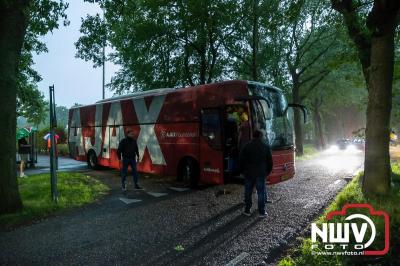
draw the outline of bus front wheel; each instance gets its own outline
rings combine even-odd
[[[98,169],[99,166],[98,165],[97,156],[95,152],[96,151],[90,150],[87,156],[87,162],[88,166],[92,169]]]
[[[197,186],[198,185],[199,173],[199,167],[197,163],[194,159],[188,158],[184,158],[186,159],[182,160],[178,167],[178,173],[177,178],[179,182],[183,182],[186,185],[188,185],[193,188]]]

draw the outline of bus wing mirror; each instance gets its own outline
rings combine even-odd
[[[302,110],[304,118],[304,123],[307,123],[307,109],[304,105],[293,103],[289,104],[288,103],[288,107],[296,108],[300,108]]]

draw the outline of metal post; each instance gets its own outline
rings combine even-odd
[[[51,187],[51,192],[52,200],[56,202],[58,201],[57,181],[56,164],[57,166],[56,159],[56,149],[55,144],[56,146],[55,137],[55,130],[56,124],[55,109],[54,88],[54,84],[53,86],[49,86],[50,97],[50,139],[51,143],[50,158],[50,165]]]
[[[29,160],[29,166],[30,168],[34,168],[34,150],[36,147],[34,141],[35,136],[35,132],[32,130],[29,137],[29,144],[31,145],[30,149]]]
[[[106,36],[103,36],[103,41],[102,58],[103,63],[102,76],[102,99],[105,99],[105,52],[106,40]],[[105,23],[105,12],[103,8],[103,17]]]
[[[105,43],[104,41],[103,50],[103,67],[102,72],[103,70],[102,77],[102,99],[105,99]]]

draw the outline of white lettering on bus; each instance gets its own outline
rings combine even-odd
[[[111,103],[110,108],[105,135],[104,143],[103,147],[104,149],[102,155],[103,158],[110,158],[110,149],[117,149],[121,139],[125,138],[125,134],[123,128],[123,121],[121,109],[121,105],[119,101]],[[116,134],[113,137],[112,133],[115,129]]]
[[[220,173],[220,170],[217,168],[215,169],[207,167],[205,169],[204,167],[204,172],[207,172]]]
[[[74,144],[74,148],[78,147],[78,155],[83,155],[85,154],[84,150],[82,132],[80,114],[80,109],[76,108],[75,108],[72,116],[71,123],[69,129],[69,142]]]
[[[101,153],[102,137],[102,120],[103,108],[103,104],[96,104],[95,123],[95,141],[94,145],[92,145],[90,137],[85,137],[85,148],[86,152],[92,148],[95,152],[97,156]]]
[[[162,131],[161,134],[161,138],[193,138],[198,136],[199,135],[195,132],[170,132]]]
[[[140,157],[139,161],[143,161],[142,160],[146,146],[147,147],[152,163],[160,165],[167,165],[165,160],[158,141],[154,128],[162,107],[165,99],[165,95],[155,96],[152,101],[148,111],[144,99],[134,99],[133,102],[136,113],[140,127],[140,132],[137,140],[139,151]]]

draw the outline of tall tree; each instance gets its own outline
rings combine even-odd
[[[332,49],[335,45],[339,45],[336,38],[337,32],[334,22],[334,17],[327,9],[326,1],[313,1],[299,0],[297,1],[289,1],[283,6],[283,10],[286,14],[286,18],[283,22],[283,26],[281,32],[281,40],[285,43],[284,50],[284,61],[288,74],[291,79],[291,96],[294,103],[301,104],[313,90],[317,88],[321,81],[325,79],[332,69],[327,68],[329,60],[335,57],[336,50]],[[299,155],[303,155],[303,137],[302,114],[297,108],[294,112],[294,121],[296,148]]]
[[[340,49],[343,49],[343,53],[338,54],[337,60],[333,61],[329,66],[332,71],[309,95],[304,102],[311,112],[313,120],[314,141],[317,147],[325,146],[323,144],[335,142],[339,138],[350,137],[349,133],[366,126],[364,117],[367,92],[365,91],[363,79],[361,78],[362,74],[358,64],[354,63],[353,49],[347,49],[341,45]],[[306,135],[310,133],[305,130]],[[353,118],[348,119],[349,115]]]
[[[21,57],[18,67],[17,86],[17,116],[22,116],[28,119],[29,122],[38,125],[45,117],[47,109],[47,104],[44,99],[44,95],[39,90],[37,85],[42,79],[40,74],[34,68],[33,54],[38,54],[48,52],[46,44],[39,38],[58,26],[58,21],[60,17],[64,18],[64,25],[68,25],[68,21],[64,12],[68,5],[62,1],[38,0],[33,0],[29,6],[29,18],[22,48]]]
[[[390,120],[392,101],[392,90],[394,59],[394,42],[395,30],[398,24],[398,20],[400,5],[400,1],[392,0],[359,1],[349,0],[331,0],[332,7],[343,15],[343,19],[346,26],[350,37],[355,44],[362,67],[368,91],[367,119],[366,132],[366,144],[364,170],[362,185],[363,192],[368,195],[381,194],[387,194],[390,189],[390,179],[391,175],[389,151],[389,140]]]
[[[18,66],[21,56],[21,51],[27,25],[27,18],[26,13],[29,1],[18,0],[16,1],[0,1],[0,59],[0,89],[3,95],[0,98],[0,104],[2,108],[0,115],[0,120],[3,124],[0,130],[1,137],[0,162],[1,173],[0,182],[0,214],[10,212],[21,208],[22,204],[19,193],[16,175],[15,159],[16,147],[15,143],[16,125],[16,102]]]
[[[227,26],[233,19],[228,11],[235,5],[235,1],[169,1],[157,0],[129,1],[125,0],[117,1],[104,0],[94,1],[89,2],[97,2],[105,11],[105,20],[100,15],[88,16],[82,22],[81,31],[84,35],[75,43],[78,50],[77,56],[85,60],[92,60],[97,67],[102,63],[101,48],[103,39],[107,38],[107,44],[114,49],[114,53],[110,54],[107,59],[121,66],[119,73],[112,79],[111,86],[118,93],[135,90],[191,85],[209,83],[222,78],[225,72],[227,55],[222,52],[222,35]]]
[[[34,62],[33,61],[33,53],[39,54],[39,53],[47,51],[46,46],[37,39],[38,36],[32,32],[32,27],[28,22],[27,33],[24,39],[24,43],[22,48],[21,57],[18,67],[17,80],[17,106],[16,108],[17,116],[25,117],[30,123],[37,125],[44,119],[46,110],[46,103],[44,99],[44,95],[38,90],[37,83],[41,81],[42,79],[39,73],[33,69]]]
[[[64,11],[67,5],[61,1],[59,2],[48,0],[2,0],[0,3],[0,59],[0,87],[2,94],[0,98],[0,104],[2,107],[2,111],[0,115],[0,120],[3,124],[0,130],[1,137],[0,164],[1,173],[0,180],[0,213],[5,213],[14,211],[19,209],[22,205],[19,193],[16,172],[16,163],[15,159],[16,149],[16,124],[17,92],[21,93],[20,89],[27,91],[32,88],[22,87],[27,84],[23,79],[24,78],[23,69],[27,70],[31,64],[24,62],[27,57],[21,56],[23,49],[26,51],[32,51],[36,49],[28,47],[33,44],[38,44],[41,42],[30,42],[39,36],[45,34],[58,26],[58,20],[59,16],[65,16]],[[20,101],[23,98],[20,93],[19,97]]]
[[[256,81],[273,81],[273,76],[272,71],[279,61],[279,42],[275,42],[277,28],[283,16],[280,12],[279,5],[280,1],[274,0],[245,0],[236,2],[236,8],[232,9],[233,15],[237,19],[231,23],[223,36],[223,44],[232,59],[230,60],[231,68],[235,76],[242,79],[248,79]]]

